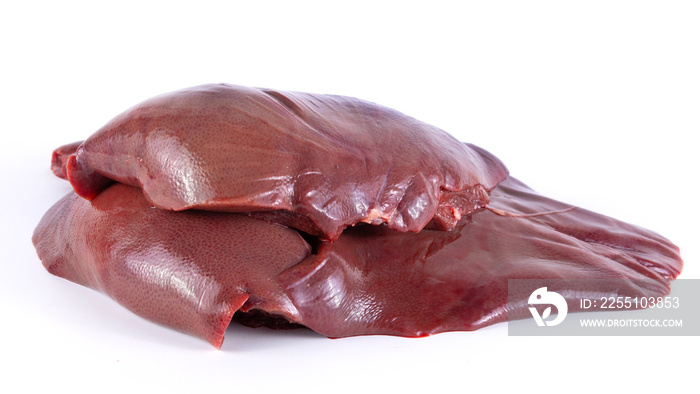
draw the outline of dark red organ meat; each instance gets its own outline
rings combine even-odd
[[[489,202],[488,192],[507,176],[507,169],[497,158],[477,146],[461,143],[444,131],[385,107],[350,97],[277,91],[221,84],[193,87],[152,98],[122,113],[86,140],[67,164],[68,177],[77,193],[90,200],[113,181],[141,187],[148,201],[157,207],[172,210],[198,209],[235,212],[250,212],[274,222],[283,223],[326,239],[336,239],[345,227],[361,222],[376,224],[387,223],[390,229],[417,232],[433,220],[431,227],[451,229],[464,217],[481,209]]]
[[[301,324],[329,337],[374,334],[420,336],[455,330],[472,330],[506,320],[509,313],[520,317],[527,308],[527,298],[508,300],[507,279],[527,278],[578,279],[614,279],[614,287],[594,284],[589,293],[564,288],[556,290],[569,300],[584,296],[660,296],[669,293],[669,281],[677,276],[683,266],[677,248],[666,239],[650,231],[543,197],[511,177],[492,190],[490,209],[510,212],[506,217],[488,210],[475,213],[452,231],[424,230],[417,234],[397,232],[383,226],[360,225],[346,230],[335,242],[322,242],[316,255],[296,231],[239,214],[197,211],[175,212],[151,208],[138,189],[115,183],[90,202],[70,193],[45,215],[32,238],[48,272],[106,293],[126,307],[145,318],[200,337],[219,347],[231,316],[238,310],[250,313],[242,318],[247,325],[271,324],[280,327]]]
[[[217,347],[221,346],[224,333],[235,311],[262,311],[294,323],[299,321],[298,312],[274,279],[276,275],[298,263],[310,253],[311,248],[296,231],[239,214],[198,211],[175,212],[151,208],[138,188],[116,183],[89,202],[72,193],[64,197],[47,212],[34,232],[33,241],[40,258],[49,272],[74,282],[103,292],[133,312],[150,320],[204,339]]]
[[[650,231],[541,196],[513,178],[508,178],[491,192],[491,207],[524,217],[502,216],[490,211],[475,213],[470,223],[461,223],[459,228],[449,232],[424,230],[417,234],[395,232],[385,227],[365,226],[347,229],[336,242],[322,244],[317,254],[282,273],[277,279],[299,311],[304,325],[326,336],[337,337],[371,334],[388,334],[404,336],[423,336],[447,331],[473,330],[507,320],[509,314],[521,317],[527,316],[527,294],[521,299],[508,299],[508,279],[598,279],[586,283],[590,288],[556,289],[568,301],[605,296],[623,297],[662,296],[668,294],[671,280],[681,272],[682,264],[677,248],[666,239]],[[559,212],[534,216],[528,214]]]
[[[57,176],[69,179],[78,194],[69,194],[48,211],[35,231],[33,242],[48,272],[105,293],[142,317],[202,338],[219,347],[234,312],[245,325],[281,328],[305,326],[329,337],[375,334],[421,336],[447,331],[476,329],[515,317],[527,317],[528,294],[508,297],[508,279],[594,279],[585,288],[561,287],[553,289],[570,301],[585,297],[664,296],[683,266],[677,248],[663,237],[647,230],[541,196],[510,176],[500,160],[476,146],[460,143],[443,131],[376,104],[346,97],[284,92],[227,85],[205,85],[154,97],[118,116],[83,143],[68,144],[54,151],[51,168]]]
[[[78,148],[82,143],[84,141],[80,141],[68,144],[67,144],[55,149],[52,155],[51,168],[52,172],[58,177],[63,179],[67,179],[66,168],[66,164],[69,157],[75,154]]]

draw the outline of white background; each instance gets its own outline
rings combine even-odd
[[[139,319],[104,296],[47,274],[36,256],[29,237],[45,211],[71,188],[52,175],[48,169],[51,150],[61,144],[83,139],[121,111],[153,95],[197,84],[215,82],[355,96],[393,107],[491,151],[504,161],[514,175],[544,194],[658,231],[679,245],[686,263],[682,278],[700,278],[698,236],[698,134],[700,127],[700,11],[697,1],[606,1],[380,2],[241,2],[127,2],[4,2],[0,9],[0,118],[2,178],[0,252],[0,392],[15,384],[35,388],[113,391],[144,389],[205,392],[212,388],[234,391],[261,389],[318,391],[410,389],[461,392],[493,388],[581,391],[620,389],[644,391],[670,390],[696,380],[698,337],[508,337],[505,324],[470,333],[449,333],[423,339],[366,337],[332,340],[310,333],[230,328],[221,352],[203,342]]]

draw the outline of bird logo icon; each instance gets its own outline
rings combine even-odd
[[[540,287],[533,292],[528,299],[529,309],[538,326],[555,326],[561,323],[566,317],[568,310],[568,306],[566,300],[559,294],[555,292],[547,290],[547,287]],[[550,305],[540,314],[534,305]],[[552,306],[556,307],[557,313],[557,317],[551,320],[547,320],[552,314]]]

